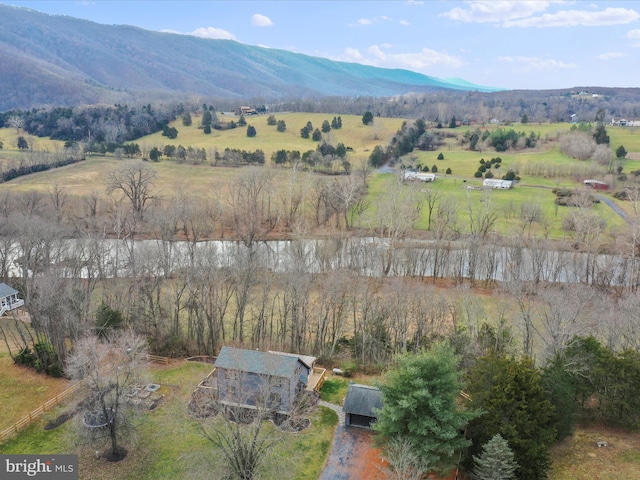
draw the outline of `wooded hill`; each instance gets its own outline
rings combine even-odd
[[[463,83],[450,82],[406,70],[381,68],[333,61],[285,51],[241,44],[235,41],[206,39],[193,36],[149,31],[125,25],[103,25],[66,16],[50,15],[27,9],[0,4],[0,62],[2,66],[0,110],[46,105],[72,105],[103,102],[111,103],[136,99],[147,100],[185,95],[205,95],[211,97],[252,98],[313,97],[329,95],[353,96],[358,95],[390,96],[414,91],[421,92],[437,89],[482,90],[487,91],[496,89]]]

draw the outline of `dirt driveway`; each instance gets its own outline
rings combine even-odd
[[[373,433],[364,429],[339,425],[336,430],[334,437],[334,443],[325,468],[319,480],[366,480],[383,478],[380,469],[382,462],[379,449],[375,448],[373,444]]]

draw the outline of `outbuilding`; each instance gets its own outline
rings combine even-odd
[[[498,189],[512,189],[514,181],[490,178],[483,181],[483,187],[487,188]]]
[[[4,283],[0,283],[0,316],[7,312],[15,309],[20,307],[24,305],[24,300],[18,298],[18,291],[12,288],[8,285]]]
[[[345,415],[345,425],[368,428],[377,420],[377,415],[376,411],[382,409],[383,405],[383,399],[382,392],[377,388],[365,385],[350,383],[343,407]]]

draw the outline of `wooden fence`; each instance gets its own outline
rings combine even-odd
[[[84,380],[73,385],[59,394],[55,397],[49,400],[20,419],[12,425],[4,430],[0,431],[0,443],[4,443],[8,439],[12,437],[20,431],[32,424],[36,420],[42,416],[45,412],[52,409],[60,404],[72,394],[85,386],[86,382]],[[170,362],[168,358],[154,355],[144,355],[149,361],[166,365]]]
[[[32,423],[43,415],[47,411],[52,409],[61,403],[71,395],[85,386],[85,382],[83,381],[73,385],[59,394],[55,397],[49,400],[20,419],[12,425],[4,430],[0,431],[0,443],[2,443],[16,434],[21,430],[27,427]]]

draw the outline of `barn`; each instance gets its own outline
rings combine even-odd
[[[343,407],[345,415],[345,425],[368,428],[377,420],[377,415],[376,410],[382,409],[383,405],[383,400],[382,393],[379,389],[365,385],[350,383]]]

